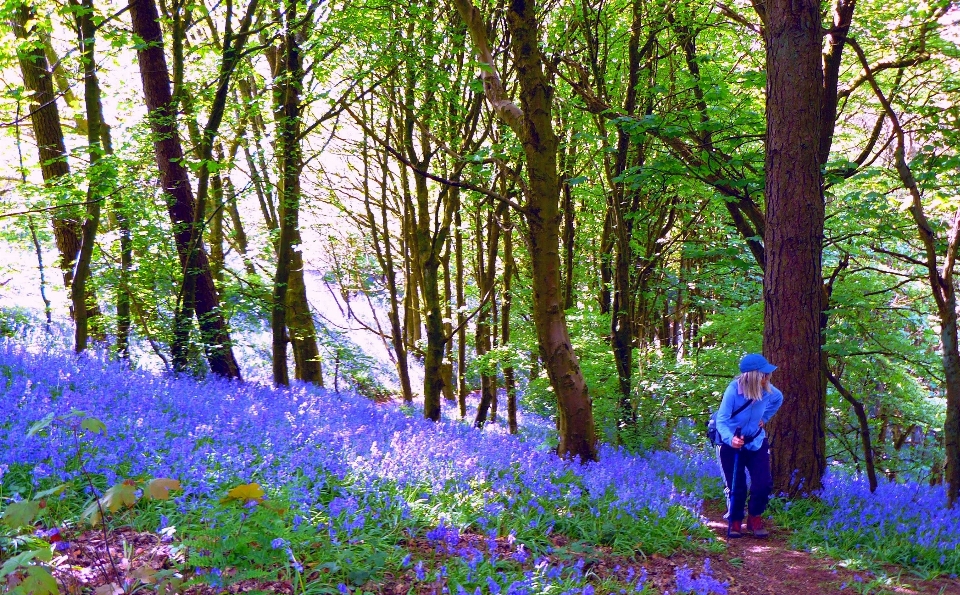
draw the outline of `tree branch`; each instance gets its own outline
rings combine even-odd
[[[928,272],[928,279],[935,299],[941,312],[946,307],[945,292],[946,276],[948,272],[952,275],[957,249],[957,229],[960,222],[960,209],[956,212],[950,232],[950,237],[944,269],[944,275],[940,274],[937,263],[936,240],[931,226],[923,209],[922,198],[915,178],[905,158],[905,134],[896,113],[880,88],[863,50],[854,38],[849,38],[848,42],[857,54],[865,71],[865,75],[877,98],[886,112],[897,138],[897,145],[894,152],[895,168],[903,184],[908,191],[912,199],[909,210],[917,226],[920,239],[924,246],[926,258],[924,264]]]
[[[434,174],[420,168],[381,138],[356,114],[346,105],[345,110],[364,131],[397,160],[421,176],[444,185],[473,191],[507,204],[523,214],[527,213],[526,209],[503,195],[473,184],[451,180]]]
[[[509,98],[502,83],[499,72],[493,58],[487,33],[487,26],[480,12],[474,5],[471,0],[453,0],[454,5],[461,16],[473,41],[478,60],[481,64],[481,77],[486,98],[500,118],[516,133],[518,137],[523,137],[523,115],[520,107]]]

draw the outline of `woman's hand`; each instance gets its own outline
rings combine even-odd
[[[758,423],[758,427],[762,430],[765,426],[765,424],[763,420],[761,419]]]
[[[734,436],[731,441],[731,446],[736,449],[737,449],[741,448],[744,444],[744,439],[741,437]]]

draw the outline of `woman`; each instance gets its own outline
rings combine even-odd
[[[748,354],[742,358],[739,364],[740,374],[727,386],[716,417],[717,429],[723,441],[720,447],[720,458],[727,486],[733,486],[732,503],[729,511],[730,537],[741,537],[747,491],[745,468],[750,474],[750,495],[747,522],[747,528],[758,538],[765,538],[769,533],[763,528],[762,515],[766,509],[772,485],[769,454],[769,446],[764,427],[782,405],[783,397],[782,392],[770,383],[770,375],[777,368],[759,354]],[[736,477],[734,481],[734,468],[736,462]]]

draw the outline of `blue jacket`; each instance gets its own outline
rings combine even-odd
[[[746,438],[756,435],[754,439],[742,447],[749,450],[758,450],[766,435],[765,430],[758,427],[761,420],[766,424],[779,409],[783,401],[783,395],[781,391],[772,385],[769,392],[765,392],[762,399],[745,408],[734,417],[731,417],[732,413],[749,401],[739,390],[737,378],[726,387],[716,418],[717,429],[724,443],[730,445],[736,428],[741,428],[741,435]]]

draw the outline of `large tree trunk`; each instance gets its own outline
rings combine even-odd
[[[559,249],[560,227],[559,197],[560,191],[557,173],[557,138],[552,127],[552,92],[545,77],[538,45],[539,31],[534,3],[518,0],[513,3],[507,13],[507,21],[512,34],[511,45],[519,79],[521,104],[523,108],[521,137],[529,176],[526,217],[529,228],[532,278],[534,320],[542,359],[558,400],[559,434],[558,454],[565,457],[595,460],[597,456],[595,428],[590,397],[578,361],[571,344],[562,304]]]
[[[557,172],[557,140],[552,121],[552,90],[543,71],[542,57],[538,45],[540,31],[534,2],[514,0],[507,11],[507,22],[511,37],[511,48],[519,82],[521,108],[508,99],[491,52],[484,20],[470,0],[454,0],[455,4],[466,24],[484,68],[481,74],[487,98],[500,119],[513,129],[523,146],[528,177],[524,213],[528,226],[528,240],[531,257],[534,320],[541,357],[558,402],[559,455],[584,461],[597,459],[596,438],[591,399],[570,340],[563,308],[559,248],[561,214],[559,209],[560,187]]]
[[[289,385],[289,377],[287,361],[287,346],[286,301],[290,275],[294,236],[298,223],[300,188],[299,176],[301,163],[300,146],[298,136],[300,127],[299,88],[291,79],[302,77],[301,57],[293,23],[297,18],[297,2],[287,2],[284,32],[282,48],[278,55],[274,79],[274,89],[276,109],[276,151],[279,161],[279,238],[277,244],[277,264],[274,281],[271,313],[273,381],[276,386]]]
[[[824,213],[821,185],[820,141],[822,82],[819,2],[809,0],[767,2],[767,79],[766,212],[764,296],[764,353],[779,369],[774,380],[785,396],[785,405],[768,427],[775,450],[772,462],[774,490],[792,495],[819,489],[825,468],[825,395],[821,365],[820,316],[823,296],[821,263]]]
[[[177,128],[170,85],[169,71],[163,49],[163,39],[158,20],[159,16],[154,0],[133,0],[130,4],[131,21],[134,33],[144,41],[137,49],[145,100],[152,129],[155,136],[155,152],[178,253],[185,275],[195,277],[195,313],[204,337],[210,369],[217,375],[233,378],[240,378],[239,366],[234,356],[227,326],[219,307],[219,299],[210,270],[205,248],[195,232],[195,203],[184,162],[184,156]]]
[[[31,95],[30,119],[38,149],[42,177],[47,186],[53,186],[70,173],[64,141],[64,136],[53,82],[40,34],[36,27],[36,15],[33,7],[26,3],[18,6],[11,22],[11,27],[17,39],[22,43],[27,42],[17,53],[25,87]],[[65,289],[71,292],[75,262],[80,250],[82,233],[81,224],[77,219],[63,215],[55,209],[52,218],[54,236],[59,255],[58,266],[61,270]],[[94,296],[88,291],[87,302],[93,306],[87,313],[88,320],[99,313]],[[33,22],[34,28],[26,29]]]
[[[289,384],[286,349],[287,339],[291,342],[295,364],[295,378],[322,386],[322,371],[315,327],[306,293],[303,256],[300,251],[299,210],[301,194],[300,177],[302,166],[302,154],[300,142],[301,118],[300,94],[304,76],[301,53],[297,37],[301,34],[297,20],[295,2],[288,2],[286,11],[283,50],[280,54],[274,79],[277,93],[277,153],[280,157],[279,221],[280,225],[277,249],[277,266],[274,283],[271,325],[273,336],[273,362],[274,382],[278,385]]]

